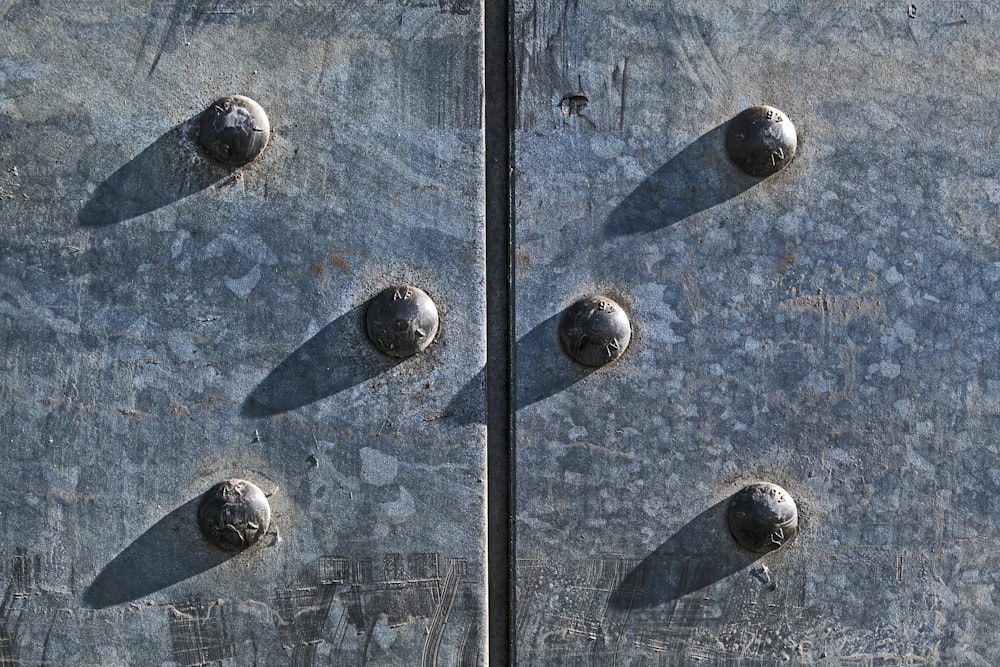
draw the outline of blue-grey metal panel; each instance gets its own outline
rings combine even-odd
[[[485,351],[481,5],[470,1],[401,2],[361,1],[36,2],[0,1],[0,341],[0,442],[5,443],[0,510],[0,664],[92,665],[479,664],[485,662],[485,438],[482,375]],[[436,299],[442,330],[429,350],[402,362],[382,356],[366,341],[362,319],[366,300],[396,282],[416,284]],[[264,542],[232,558],[205,543],[194,521],[199,496],[226,477],[248,478],[269,494],[274,520]],[[192,138],[198,116],[213,100],[235,92],[258,100],[270,116],[273,136],[261,157],[240,169],[209,162]]]
[[[997,600],[1000,419],[1000,247],[998,166],[1000,13],[984,2],[804,3],[792,1],[702,2],[537,0],[514,3],[512,42],[517,94],[514,123],[516,644],[519,665],[801,665],[998,664],[995,618]],[[576,365],[560,352],[556,331],[560,313],[580,296],[609,295],[630,313],[635,334],[623,357],[595,371]],[[764,181],[744,175],[726,158],[725,123],[746,107],[763,103],[783,109],[799,129],[799,152],[787,168]],[[801,531],[789,544],[763,557],[737,547],[726,527],[726,499],[754,480],[778,483],[798,501]]]

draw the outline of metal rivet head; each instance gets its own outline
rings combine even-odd
[[[728,153],[733,162],[744,172],[753,176],[766,177],[784,168],[794,156],[797,148],[797,133],[794,125],[782,111],[771,106],[759,105],[744,110],[731,121],[726,132],[726,144]]]
[[[436,305],[427,293],[417,287],[409,286],[392,286],[382,291],[369,302],[366,313],[366,330],[371,341],[381,352],[394,357],[405,358],[424,350],[432,343],[438,331],[439,325],[439,317]]]
[[[728,523],[730,531],[738,543],[745,548],[760,553],[770,552],[778,548],[793,537],[797,531],[798,524],[797,507],[791,496],[779,486],[769,483],[755,483],[744,488],[731,498],[728,507]]]
[[[271,512],[268,500],[260,488],[248,481],[240,479],[230,479],[214,485],[204,496],[198,509],[198,523],[205,537],[216,546],[227,551],[240,551],[256,543],[266,532],[270,524]]]
[[[559,325],[559,336],[565,352],[575,361],[585,366],[598,367],[610,362],[619,357],[625,350],[631,340],[631,329],[629,319],[623,308],[612,299],[602,296],[590,296],[576,302],[564,312]]]
[[[199,140],[210,156],[222,163],[237,166],[245,164],[257,157],[265,149],[270,137],[270,127],[269,120],[263,108],[255,101],[245,96],[235,95],[217,100],[201,114]]]

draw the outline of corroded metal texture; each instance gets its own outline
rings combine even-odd
[[[0,437],[5,448],[0,509],[0,664],[97,665],[481,664],[485,659],[483,365],[485,360],[481,6],[476,2],[423,3],[340,0],[317,2],[13,2],[0,2]],[[433,346],[413,359],[388,359],[369,345],[363,309],[369,297],[391,284],[419,284],[433,294],[441,314],[441,334]],[[236,555],[211,546],[198,529],[198,499],[215,481],[249,478],[267,494],[274,515],[261,542]],[[242,169],[208,160],[198,143],[200,113],[232,92],[255,98],[271,118],[268,148]]]
[[[514,150],[515,310],[516,648],[519,665],[750,665],[999,664],[995,629],[1000,431],[1000,230],[998,226],[1000,115],[1000,12],[984,3],[804,3],[787,0],[681,2],[517,1],[511,31],[517,97]],[[579,297],[606,293],[628,310],[634,334],[627,353],[612,364],[590,371],[553,352],[559,314]],[[726,155],[725,125],[745,108],[766,103],[785,111],[798,127],[798,152],[785,169],[763,180],[743,174]],[[728,532],[726,510],[731,495],[759,479],[778,483],[799,503],[799,533],[777,551],[762,555],[739,548]]]

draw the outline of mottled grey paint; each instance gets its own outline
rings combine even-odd
[[[478,376],[485,359],[481,8],[473,2],[27,2],[0,2],[0,359],[0,442],[5,443],[0,560],[0,664],[155,665],[480,664],[485,658],[485,434],[481,385],[450,409],[456,394]],[[433,296],[441,312],[441,333],[427,352],[401,362],[379,355],[364,336],[363,304],[383,286],[415,283]],[[229,476],[250,479],[271,496],[272,533],[250,550],[232,557],[207,546],[194,521],[200,493]],[[264,154],[242,169],[223,168],[208,161],[192,138],[198,115],[213,100],[232,93],[249,95],[266,108],[274,132]]]
[[[998,664],[996,636],[1000,423],[1000,228],[997,221],[1000,120],[1000,13],[982,3],[918,2],[912,19],[909,3],[574,1],[516,1],[512,33],[517,88],[515,150],[516,649],[522,665],[797,665]],[[575,365],[560,352],[555,327],[562,309],[591,292],[609,295],[629,311],[635,336],[622,358],[594,372]],[[784,110],[799,128],[799,153],[786,169],[763,182],[744,175],[729,162],[724,147],[725,122],[747,107],[764,102]],[[778,483],[793,495],[800,508],[800,533],[780,550],[763,556],[739,549],[724,526],[726,501],[738,488],[756,480]]]

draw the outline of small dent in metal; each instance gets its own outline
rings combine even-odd
[[[588,97],[582,93],[570,93],[563,97],[559,105],[564,116],[579,115],[587,105],[589,101]]]

